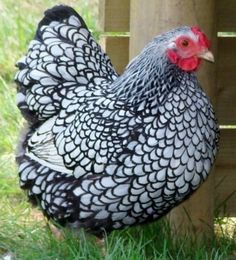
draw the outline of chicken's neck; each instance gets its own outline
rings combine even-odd
[[[181,84],[182,79],[185,77],[191,78],[192,76],[195,80],[195,76],[193,73],[183,72],[173,64],[166,58],[164,54],[160,56],[155,56],[153,52],[152,55],[149,55],[151,50],[147,49],[146,53],[144,52],[130,62],[123,74],[116,79],[112,84],[110,90],[111,91],[116,94],[117,98],[125,101],[133,106],[140,106],[138,105],[144,102],[147,103],[152,103],[153,100],[156,100],[159,105],[163,103],[166,97],[171,90],[179,84]]]

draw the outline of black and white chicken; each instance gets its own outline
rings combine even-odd
[[[17,104],[28,123],[28,130],[21,142],[17,157],[21,187],[27,190],[28,196],[39,204],[45,214],[56,222],[77,228],[83,228],[97,235],[117,229],[158,219],[193,193],[207,177],[215,158],[218,140],[218,129],[212,106],[198,82],[195,73],[202,59],[213,61],[213,56],[209,50],[209,40],[198,27],[181,27],[155,37],[127,67],[122,75],[118,75],[112,65],[109,58],[94,39],[83,20],[72,8],[65,6],[57,6],[45,12],[45,16],[39,24],[35,37],[31,42],[27,54],[17,64],[19,70],[15,77],[18,87]]]

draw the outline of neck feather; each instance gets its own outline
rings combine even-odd
[[[172,88],[176,86],[181,80],[183,76],[186,72],[181,71],[176,65],[171,63],[167,57],[164,51],[158,50],[151,45],[145,48],[140,55],[133,59],[127,67],[122,75],[117,78],[112,84],[110,90],[111,92],[115,93],[118,98],[124,100],[128,103],[130,103],[134,106],[139,106],[142,102],[150,103],[154,100],[156,100],[158,104],[162,104],[166,96]]]

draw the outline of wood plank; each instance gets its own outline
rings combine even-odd
[[[218,166],[224,166],[226,167],[231,166],[235,166],[236,169],[236,129],[222,129],[220,135],[219,153],[218,154],[216,164]],[[236,187],[236,182],[235,185]]]
[[[105,36],[101,38],[100,42],[102,47],[108,55],[110,58],[113,65],[118,73],[121,74],[128,63],[129,61],[129,37],[124,37],[126,36],[120,37]]]
[[[234,0],[218,0],[216,1],[217,11],[217,30],[221,32],[236,32],[236,1]]]
[[[203,31],[207,34],[211,40],[215,34],[214,27],[215,27],[214,20],[208,18],[215,16],[214,9],[215,9],[214,2],[216,1],[211,0],[207,1],[203,0],[198,0],[196,5],[195,1],[183,0],[151,0],[145,1],[145,5],[143,0],[131,0],[130,23],[130,30],[132,34],[131,41],[135,43],[131,43],[132,48],[130,52],[131,58],[137,55],[144,46],[155,36],[159,34],[179,26],[190,25],[188,26],[199,25]]]
[[[129,28],[130,6],[130,0],[100,0],[99,3],[99,9],[100,25],[100,29],[105,32],[129,32]]]
[[[225,166],[217,166],[214,174],[215,176],[215,215],[218,216],[223,216],[236,217],[236,169],[235,167]]]
[[[223,37],[218,39],[218,49],[217,72],[217,87],[218,91],[216,111],[217,116],[220,124],[227,125],[236,125],[236,72],[236,53],[235,49],[236,43],[236,38],[232,37],[229,38]]]
[[[188,235],[188,237],[193,236],[196,240],[211,236],[212,235],[212,231],[214,212],[214,195],[213,197],[214,191],[214,172],[212,171],[209,177],[193,195],[188,199],[180,205],[171,210],[167,217],[170,222],[172,231],[174,236],[179,235]]]

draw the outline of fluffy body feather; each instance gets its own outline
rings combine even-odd
[[[18,62],[19,71],[15,78],[18,84],[17,105],[30,126],[23,140],[17,157],[21,187],[27,191],[30,198],[39,203],[45,214],[60,223],[79,228],[83,227],[98,235],[104,230],[108,231],[153,220],[162,216],[194,192],[207,177],[216,155],[218,139],[218,129],[211,104],[198,83],[194,71],[185,71],[171,61],[166,54],[166,46],[179,35],[192,33],[190,27],[182,27],[156,37],[143,50],[127,67],[121,76],[117,75],[109,59],[92,37],[81,17],[71,8],[64,6],[57,6],[45,13],[45,17],[39,24],[35,39],[30,43],[28,54]]]

